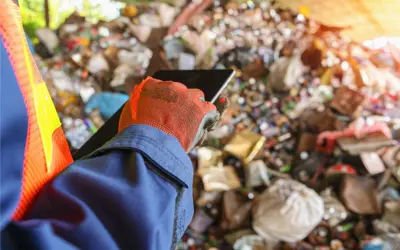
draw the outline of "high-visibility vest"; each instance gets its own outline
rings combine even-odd
[[[24,161],[21,192],[18,205],[13,215],[14,220],[21,220],[29,210],[42,187],[73,162],[67,141],[61,127],[61,124],[49,93],[29,50],[26,38],[23,29],[19,11],[19,6],[12,0],[0,0],[0,34],[7,51],[26,106],[28,117],[28,128],[24,156]]]

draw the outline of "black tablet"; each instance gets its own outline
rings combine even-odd
[[[178,82],[182,83],[189,88],[196,88],[202,90],[205,96],[205,100],[214,103],[221,93],[235,74],[234,70],[163,70],[155,73],[153,77],[154,78],[166,81],[167,80]]]
[[[189,88],[197,88],[203,91],[205,95],[205,100],[214,103],[235,74],[234,70],[165,70],[156,72],[153,76],[154,78],[166,81],[170,81],[181,82]],[[74,160],[79,159],[91,153],[95,150],[103,145],[118,133],[119,118],[122,111],[122,107],[86,142],[74,155]]]

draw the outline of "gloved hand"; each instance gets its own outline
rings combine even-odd
[[[135,87],[129,100],[125,105],[119,121],[119,131],[123,130],[129,126],[135,124],[145,124],[157,128],[166,133],[176,137],[186,152],[191,151],[198,143],[202,143],[208,131],[212,129],[220,117],[220,113],[227,107],[227,102],[225,97],[217,101],[218,110],[212,103],[204,101],[204,95],[202,91],[198,89],[189,89],[181,83],[169,81],[162,81],[149,77]]]

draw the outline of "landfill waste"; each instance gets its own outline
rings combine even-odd
[[[240,250],[283,249],[400,249],[400,74],[393,44],[384,50],[374,50],[340,36],[341,27],[331,27],[320,24],[308,17],[306,5],[297,12],[275,7],[273,1],[245,1],[192,1],[187,4],[161,3],[157,2],[146,5],[126,5],[118,19],[91,24],[75,12],[56,32],[47,29],[37,32],[42,45],[36,48],[36,58],[62,121],[63,127],[71,148],[78,149],[120,107],[133,87],[147,75],[159,69],[235,69],[236,75],[223,94],[232,103],[203,145],[189,154],[196,170],[193,186],[195,212],[192,221],[176,249],[236,249]]]
[[[109,21],[100,21],[95,24],[91,23],[84,17],[75,12],[55,31],[47,28],[37,30],[37,36],[40,42],[36,47],[36,53],[35,58],[48,87],[60,117],[63,122],[63,126],[72,149],[77,149],[85,143],[98,129],[109,118],[128,100],[130,91],[133,87],[134,83],[138,83],[145,76],[153,54],[152,50],[145,44],[154,29],[170,27],[181,8],[164,3],[152,3],[148,5],[128,5],[122,10],[119,18]],[[94,109],[100,113],[93,114]]]
[[[191,56],[187,61],[191,68],[194,59],[196,68],[235,68],[236,76],[223,94],[229,98],[231,105],[204,145],[191,155],[199,176],[203,176],[204,169],[218,165],[219,173],[221,166],[237,173],[211,189],[208,179],[201,178],[203,182],[195,181],[193,194],[212,192],[215,198],[207,203],[196,203],[196,207],[206,212],[213,222],[201,234],[206,237],[186,249],[294,249],[364,249],[371,241],[389,245],[389,241],[380,235],[399,234],[393,228],[398,226],[390,225],[388,231],[368,230],[360,234],[354,233],[360,221],[372,228],[373,218],[386,218],[394,216],[399,198],[380,199],[386,187],[399,188],[399,130],[400,80],[395,68],[389,62],[383,67],[371,61],[371,55],[378,53],[343,38],[334,29],[320,25],[301,14],[276,8],[271,3],[251,1],[222,1],[192,17],[172,35],[164,37],[163,49],[167,60],[177,69],[185,69],[181,58]],[[273,192],[281,183],[296,183],[302,192],[290,187],[286,197]],[[243,216],[247,210],[246,204],[252,204],[252,215],[243,221]],[[194,238],[193,234],[189,231],[183,241]],[[231,183],[238,178],[241,184],[234,188]],[[205,150],[212,152],[213,157],[204,154]],[[217,196],[215,192],[223,193]]]
[[[281,240],[288,242],[295,242],[304,239],[318,224],[322,220],[324,212],[324,205],[323,201],[314,190],[310,189],[304,185],[293,180],[278,180],[275,183],[261,194],[256,200],[253,210],[253,228],[257,233],[268,241],[271,240],[277,242]]]

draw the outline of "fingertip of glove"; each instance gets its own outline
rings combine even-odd
[[[216,109],[220,112],[218,113],[223,114],[225,110],[229,107],[229,101],[226,97],[222,97],[218,99],[216,103]]]

